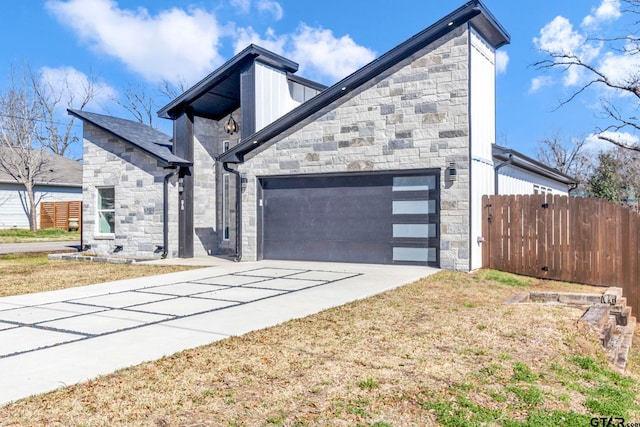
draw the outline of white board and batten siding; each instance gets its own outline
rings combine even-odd
[[[494,190],[494,172],[492,156],[492,146],[495,140],[495,51],[477,32],[470,30],[470,65],[469,74],[471,91],[469,95],[470,109],[470,139],[471,151],[470,174],[470,232],[469,236],[470,260],[470,269],[482,268],[482,246],[478,241],[478,237],[482,236],[482,195],[487,194],[492,194]]]
[[[508,165],[499,169],[498,174],[498,194],[503,195],[530,194],[536,194],[549,193],[561,195],[568,195],[568,185],[526,170],[513,165]],[[491,191],[485,194],[492,194]]]
[[[0,229],[16,228],[25,229],[29,229],[29,221],[21,200],[26,200],[26,194],[22,186],[8,183],[0,183]],[[37,201],[77,201],[82,200],[82,188],[78,186],[54,186],[38,185],[36,188],[35,197]],[[37,217],[39,223],[39,205],[38,203]]]
[[[319,93],[318,90],[288,80],[286,73],[256,61],[255,65],[256,115],[256,131],[258,131]]]

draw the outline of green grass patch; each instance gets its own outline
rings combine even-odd
[[[510,386],[506,387],[507,390],[515,394],[526,406],[531,407],[535,407],[542,403],[544,399],[541,390],[536,387],[532,385],[524,387]]]
[[[41,241],[52,241],[75,240],[80,239],[80,232],[78,231],[71,232],[61,229],[53,228],[34,231],[26,229],[0,229],[0,243],[15,243]]]
[[[358,387],[359,387],[364,390],[365,389],[370,390],[374,389],[378,387],[378,384],[375,379],[371,378],[368,378],[359,382],[358,383]]]
[[[525,382],[530,383],[534,382],[537,378],[537,377],[529,368],[526,364],[521,362],[518,362],[513,365],[513,380]]]
[[[512,274],[494,270],[487,270],[483,272],[484,280],[490,280],[498,282],[506,285],[518,287],[522,287],[531,285],[532,279],[527,279]]]

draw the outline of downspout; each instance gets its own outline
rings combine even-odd
[[[234,261],[238,262],[242,259],[241,240],[241,219],[242,197],[242,184],[240,172],[229,167],[227,162],[223,162],[222,165],[224,170],[236,176],[236,223],[235,244],[235,248]]]
[[[509,151],[507,151],[509,156],[509,158],[505,161],[494,167],[494,194],[497,195],[499,194],[499,190],[498,186],[499,178],[498,171],[503,167],[513,163],[513,154]]]
[[[578,188],[578,184],[579,185],[576,181],[575,183],[569,184],[568,189],[568,194],[571,195],[571,192]]]
[[[162,260],[166,258],[168,254],[169,238],[169,212],[168,214],[169,206],[169,190],[168,188],[169,184],[169,180],[178,173],[178,169],[174,167],[174,170],[170,173],[164,176],[163,187],[163,251],[161,255]]]

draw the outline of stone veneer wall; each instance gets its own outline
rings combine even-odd
[[[163,245],[163,178],[172,171],[158,165],[156,160],[105,132],[85,122],[83,132],[83,243],[91,245],[90,251],[101,256],[118,256],[140,258],[160,258],[162,250],[157,247]],[[115,234],[111,236],[100,236],[97,232],[97,187],[113,186],[115,190]],[[169,257],[177,256],[177,193],[175,176],[170,182],[169,205]],[[122,250],[114,254],[115,246],[122,246]]]
[[[225,116],[222,120],[217,121],[196,117],[194,123],[194,257],[221,254],[233,254],[235,250],[235,176],[230,176],[230,196],[231,211],[229,240],[224,241],[222,231],[222,188],[224,171],[221,164],[215,160],[223,151],[223,141],[229,141],[231,147],[235,146],[240,140],[240,132],[229,136],[224,129],[229,116]],[[238,110],[233,112],[233,117],[241,129],[241,114]]]
[[[247,185],[243,195],[242,247],[244,260],[255,260],[257,255],[256,193],[257,177],[275,175],[419,169],[438,167],[441,171],[441,230],[440,263],[442,268],[469,271],[469,109],[468,78],[469,38],[467,27],[460,27],[377,77],[311,117],[277,141],[253,152],[239,168],[247,177]],[[452,183],[445,180],[445,169],[454,161],[458,171],[458,180]]]

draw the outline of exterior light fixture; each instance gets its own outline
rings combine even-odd
[[[238,127],[237,123],[233,118],[231,113],[227,122],[225,126],[225,132],[231,135],[238,131]]]
[[[453,23],[455,22],[451,21],[449,22],[448,22],[447,26],[451,26],[455,24]]]
[[[452,182],[457,180],[457,171],[456,164],[454,163],[450,163],[449,165],[447,177],[448,177],[448,180]]]

